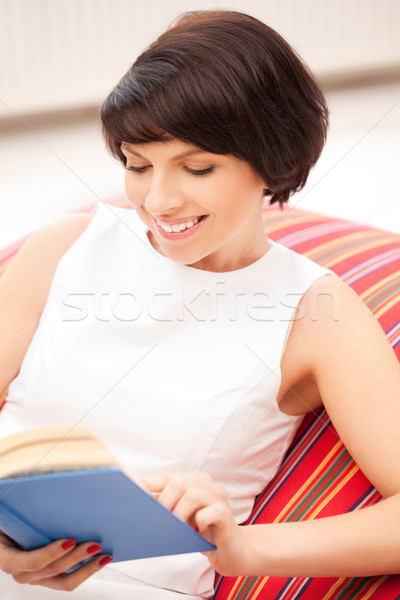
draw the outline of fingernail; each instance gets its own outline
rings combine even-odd
[[[61,544],[62,549],[66,550],[71,548],[77,544],[76,540],[72,538],[70,538],[66,540]]]
[[[102,546],[95,544],[96,545],[92,545],[87,548],[87,553],[89,554],[93,554],[98,552],[102,550]]]
[[[199,529],[197,525],[196,526],[195,524],[194,529],[196,532],[197,533],[199,533]]]
[[[104,566],[112,562],[113,558],[111,556],[107,556],[103,558],[99,561],[99,565],[101,566]]]

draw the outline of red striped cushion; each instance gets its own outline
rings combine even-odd
[[[266,232],[271,238],[333,270],[360,295],[379,320],[400,360],[400,236],[342,220],[330,218],[295,209],[268,208],[264,214]],[[378,502],[382,498],[358,468],[342,444],[325,411],[321,410],[305,418],[275,478],[257,499],[249,523],[262,523],[311,519],[355,510]],[[400,599],[400,575],[362,578],[290,578],[256,577],[218,578],[214,600],[307,600]]]

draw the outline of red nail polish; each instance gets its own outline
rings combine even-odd
[[[67,550],[70,549],[76,545],[76,540],[72,538],[69,538],[61,544],[61,546],[63,550]]]
[[[197,534],[198,532],[199,534],[199,529],[197,525],[195,525],[194,528]]]
[[[100,566],[104,566],[112,562],[113,558],[111,556],[107,556],[103,558],[102,558],[99,563]]]
[[[102,546],[95,544],[96,545],[92,545],[87,548],[87,553],[89,554],[93,554],[98,552],[102,550]]]

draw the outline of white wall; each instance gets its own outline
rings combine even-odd
[[[69,108],[98,105],[142,49],[178,15],[187,10],[214,8],[228,8],[245,11],[259,18],[278,30],[299,52],[317,74],[324,78],[378,70],[400,68],[400,0],[393,0],[0,0],[0,117]]]

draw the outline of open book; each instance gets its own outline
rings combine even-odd
[[[94,541],[102,544],[103,552],[112,554],[115,562],[157,556],[214,550],[214,546],[207,541],[165,507],[155,498],[125,474],[108,448],[82,427],[67,424],[33,429],[0,440],[0,529],[27,550],[42,546],[56,539],[73,537],[80,542]]]

